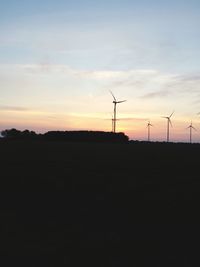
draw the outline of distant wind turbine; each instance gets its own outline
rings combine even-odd
[[[193,127],[192,122],[191,123],[186,129],[190,129],[190,133],[189,140],[191,144],[192,142],[192,130],[193,130],[197,131],[195,127]]]
[[[113,93],[112,92],[111,90],[110,92],[114,100],[113,101],[114,107],[114,111],[113,126],[113,131],[115,134],[116,130],[116,119],[117,121],[116,114],[116,108],[117,104],[125,102],[126,100],[121,101],[117,101]]]
[[[150,123],[150,120],[147,125],[148,131],[148,143],[150,140],[150,127],[154,126]]]
[[[161,117],[167,119],[167,142],[169,142],[169,131],[170,125],[172,127],[171,119],[170,119],[174,113],[174,111],[169,115],[171,116],[163,116]]]

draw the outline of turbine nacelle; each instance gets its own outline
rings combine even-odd
[[[152,127],[153,125],[149,122],[148,121],[147,127]]]
[[[185,129],[190,129],[188,128],[193,129],[196,131],[198,130],[192,125],[192,121],[191,124]]]

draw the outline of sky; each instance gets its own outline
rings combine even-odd
[[[193,131],[193,142],[200,142],[200,81],[200,0],[194,0],[131,0],[25,0],[0,0],[0,130],[15,128],[21,130],[29,129],[41,133],[53,130],[89,130],[112,131],[113,100],[110,89],[118,100],[128,100],[117,105],[117,132],[123,132],[134,140],[147,140],[147,124],[149,120],[153,126],[151,130],[151,141],[165,141],[167,120],[161,116],[168,116],[174,111],[170,133],[170,140],[176,142],[189,142],[189,131],[188,126],[192,122],[197,131]]]

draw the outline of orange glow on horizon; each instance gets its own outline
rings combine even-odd
[[[94,114],[91,117],[90,114],[64,114],[45,112],[43,111],[13,112],[3,111],[0,121],[0,130],[15,128],[21,130],[29,129],[37,132],[38,133],[42,133],[54,130],[82,130],[105,131],[112,132],[112,117],[110,118],[104,114]],[[116,132],[123,132],[132,140],[147,140],[147,126],[148,120],[145,118],[132,118],[130,113],[129,116],[119,119],[116,124]],[[173,126],[170,130],[170,140],[176,142],[181,141],[188,142],[189,138],[189,132],[187,128],[190,122],[188,118],[172,119]],[[151,122],[154,125],[151,128],[151,133],[150,137],[151,141],[166,141],[166,120],[158,118],[160,119],[152,119]],[[200,139],[198,131],[193,131],[193,141],[198,143]],[[194,127],[197,128],[198,124],[197,120],[193,122]]]

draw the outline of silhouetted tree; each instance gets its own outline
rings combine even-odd
[[[65,141],[70,141],[89,142],[120,142],[125,143],[123,142],[128,142],[128,136],[127,136],[123,133],[117,133],[98,131],[50,131],[44,134],[44,139],[50,140],[54,140],[56,141],[60,140]]]
[[[20,131],[14,128],[10,129],[7,129],[1,132],[1,134],[4,138],[13,139],[32,139],[37,137],[37,134],[33,131],[26,130],[22,131]]]
[[[33,131],[25,130],[22,132],[21,133],[20,137],[23,139],[32,139],[37,137],[37,134]]]
[[[18,130],[14,128],[10,129],[7,129],[1,132],[1,135],[5,138],[19,138],[21,132]]]
[[[22,131],[17,130],[13,128],[14,129],[8,129],[1,132],[1,133],[4,138],[11,139],[23,139],[21,140],[30,139],[50,140],[53,141],[71,141],[76,142],[74,141],[83,142],[97,142],[99,143],[104,142],[125,143],[129,141],[129,138],[123,133],[118,133],[99,131],[50,131],[44,134],[37,134],[33,131],[26,130]]]

